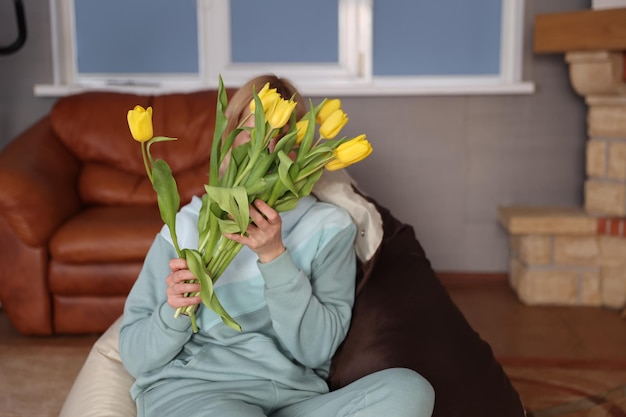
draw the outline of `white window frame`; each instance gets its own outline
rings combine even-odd
[[[338,21],[339,34],[338,47],[338,63],[303,64],[291,63],[264,63],[260,64],[248,63],[233,63],[231,59],[231,44],[229,38],[223,35],[231,33],[230,0],[210,0],[202,2],[206,7],[201,14],[205,20],[200,26],[206,30],[201,37],[206,40],[206,52],[204,56],[208,79],[216,81],[220,74],[225,82],[239,86],[258,73],[271,72],[297,80],[299,85],[347,85],[362,80],[364,72],[361,56],[371,42],[365,32],[371,25],[371,0],[339,0]]]
[[[52,53],[53,57],[53,85],[35,86],[35,95],[62,95],[90,89],[130,91],[158,91],[190,90],[198,88],[204,84],[204,73],[203,62],[199,60],[199,69],[197,74],[166,73],[150,74],[96,73],[84,74],[78,73],[78,66],[76,46],[76,33],[74,0],[50,0]],[[198,54],[200,58],[202,51],[201,38],[199,38]]]
[[[223,35],[230,33],[230,0],[197,0],[199,37],[198,42],[199,71],[197,75],[181,74],[78,74],[75,45],[74,0],[50,0],[54,77],[53,85],[35,85],[36,96],[59,96],[90,89],[97,89],[154,94],[176,91],[185,91],[216,87],[219,74],[228,86],[237,86],[258,73],[273,72],[292,79],[303,93],[310,96],[323,95],[345,96],[479,94],[526,94],[534,92],[534,83],[522,81],[521,74],[523,50],[524,0],[502,0],[500,55],[500,73],[496,75],[476,76],[373,76],[373,0],[339,0],[339,55],[337,63],[303,64],[233,63],[230,58],[231,40]]]

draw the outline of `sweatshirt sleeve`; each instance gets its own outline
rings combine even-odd
[[[266,283],[265,295],[274,328],[284,346],[298,362],[316,370],[326,365],[344,339],[348,331],[354,299],[356,267],[354,244],[356,228],[348,217],[339,228],[325,228],[314,258],[309,276],[295,265],[291,254],[288,250],[271,262],[258,264]]]
[[[156,238],[147,255],[138,278],[130,292],[125,304],[123,320],[120,329],[119,348],[122,361],[129,373],[135,377],[142,373],[148,372],[161,367],[168,363],[181,351],[184,344],[190,339],[192,334],[191,321],[187,316],[174,317],[175,310],[167,304],[166,288],[165,279],[170,272],[169,265],[169,260],[176,257],[176,253],[173,247],[159,234]]]

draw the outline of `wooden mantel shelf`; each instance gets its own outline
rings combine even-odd
[[[563,53],[573,51],[589,51],[596,50],[619,51],[626,51],[626,7],[616,9],[607,9],[537,15],[535,19],[534,38],[534,53]]]

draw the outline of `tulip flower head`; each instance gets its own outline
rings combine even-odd
[[[257,93],[262,103],[263,109],[265,113],[266,113],[275,106],[276,101],[280,100],[281,97],[276,88],[270,89],[269,87],[269,83],[266,83],[261,90]],[[250,103],[250,113],[254,114],[256,106],[254,98]]]
[[[349,120],[349,119],[344,111],[340,109],[336,109],[326,117],[326,118],[319,128],[319,132],[321,137],[325,139],[332,139],[337,136],[337,135]]]
[[[302,119],[296,123],[296,129],[297,133],[296,144],[298,144],[299,145],[302,141],[306,132],[308,127],[309,121],[305,119]]]
[[[273,129],[278,129],[284,126],[290,119],[291,115],[294,110],[297,103],[295,101],[282,99],[279,95],[279,99],[275,100],[273,105],[270,109],[266,110],[266,115],[267,121]]]
[[[151,106],[146,109],[138,105],[133,109],[128,111],[127,118],[132,137],[139,142],[145,142],[149,140],[153,137],[152,110]]]
[[[316,120],[317,124],[322,125],[331,114],[335,111],[341,109],[341,103],[340,99],[331,99],[325,101],[317,115]]]
[[[340,145],[334,150],[334,155],[335,159],[326,164],[326,169],[330,171],[339,170],[358,162],[369,156],[373,150],[371,144],[366,139],[366,134],[362,134]]]

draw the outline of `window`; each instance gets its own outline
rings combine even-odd
[[[40,95],[55,95],[91,87],[150,92],[178,91],[216,86],[219,74],[228,85],[239,85],[252,76],[264,72],[272,72],[289,77],[308,95],[527,93],[533,91],[532,83],[522,82],[520,75],[523,22],[523,2],[519,0],[441,0],[437,1],[389,0],[233,0],[51,0],[55,71],[53,86],[36,86],[35,92]]]
[[[362,29],[359,25],[359,14],[362,0],[317,0],[313,2],[302,0],[215,0],[210,2],[211,9],[202,15],[207,18],[206,27],[211,29],[205,36],[207,43],[206,65],[209,79],[217,80],[219,73],[226,80],[236,85],[243,83],[253,75],[263,72],[272,72],[292,78],[300,86],[307,85],[318,86],[350,83],[360,78],[360,58]]]

